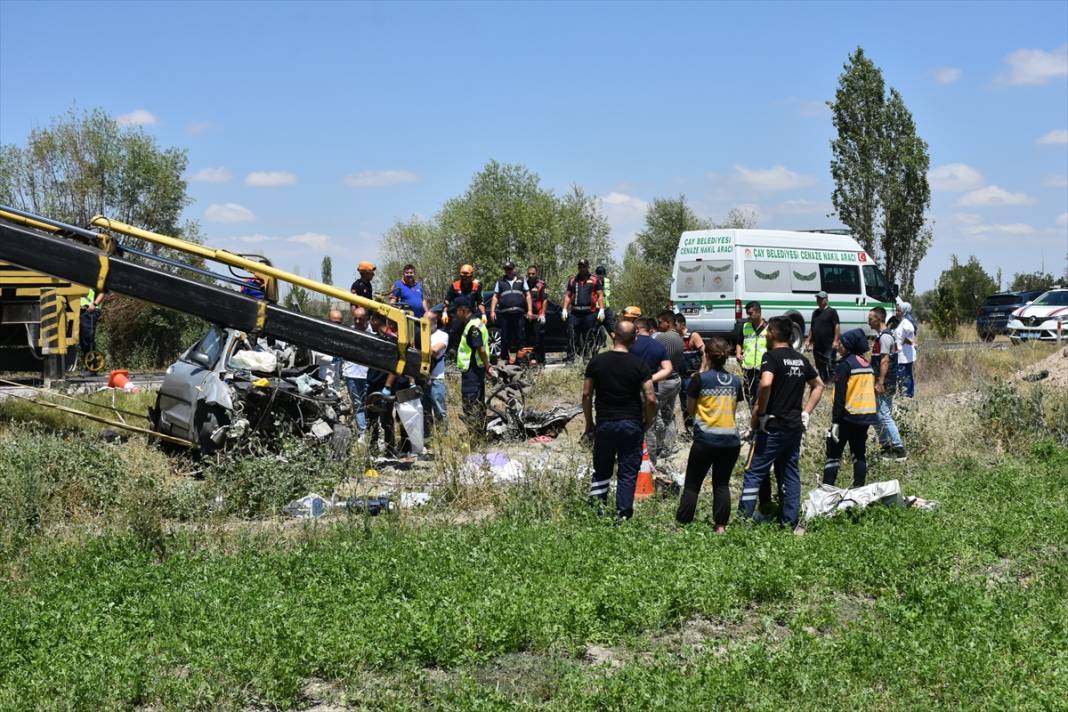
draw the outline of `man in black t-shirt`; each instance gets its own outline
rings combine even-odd
[[[783,495],[780,523],[796,528],[799,516],[801,487],[799,461],[801,441],[809,416],[818,403],[823,392],[823,383],[807,359],[790,346],[792,322],[786,317],[774,317],[769,323],[767,329],[768,350],[762,364],[758,399],[752,414],[752,429],[756,434],[754,457],[744,476],[739,514],[744,517],[753,517],[761,485],[767,481],[772,465],[781,465],[783,469],[781,486]],[[806,383],[810,389],[808,400],[802,407]]]
[[[824,291],[820,291],[816,296],[818,308],[812,312],[806,348],[813,352],[817,372],[824,383],[829,383],[834,370],[836,352],[840,341],[841,332],[839,316],[836,310],[828,306],[828,294]]]
[[[609,483],[618,459],[618,474],[616,496],[617,518],[629,518],[633,513],[634,493],[642,456],[642,445],[646,431],[656,416],[656,399],[651,380],[651,373],[640,358],[628,352],[635,338],[635,328],[632,323],[620,321],[614,326],[612,349],[595,355],[586,366],[582,397],[585,426],[584,437],[593,438],[594,471],[591,480],[589,497],[603,505],[607,500]],[[595,427],[593,414],[595,402],[597,419]]]

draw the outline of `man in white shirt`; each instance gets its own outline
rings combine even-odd
[[[917,357],[916,350],[916,330],[912,315],[910,303],[897,298],[896,314],[898,323],[893,332],[898,353],[898,390],[904,397],[914,398],[914,380],[913,369]]]
[[[366,433],[368,425],[364,405],[367,393],[367,384],[368,366],[344,360],[342,367],[342,374],[351,400],[354,417],[360,434]],[[371,332],[368,311],[363,307],[357,306],[353,308],[354,328],[359,331]]]
[[[441,307],[435,307],[426,314],[431,324],[431,364],[429,390],[423,397],[424,417],[424,437],[429,439],[433,427],[446,428],[446,394],[445,371],[445,355],[449,341],[449,335],[447,331],[441,328]]]

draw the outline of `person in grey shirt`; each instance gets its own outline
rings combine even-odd
[[[681,337],[674,329],[674,312],[666,311],[659,314],[657,318],[657,332],[652,337],[665,348],[672,365],[672,372],[669,377],[657,383],[657,417],[649,444],[651,461],[655,462],[659,459],[670,455],[675,445],[677,434],[675,407],[682,386],[681,374],[684,369],[684,358],[685,345]]]

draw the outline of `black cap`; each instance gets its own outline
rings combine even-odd
[[[605,266],[601,265],[600,265],[596,267],[595,273],[598,275],[602,276],[606,275],[606,270]]]
[[[510,260],[509,260],[505,262],[503,266],[505,270],[513,269],[517,268],[514,262]]]
[[[578,265],[579,267],[583,267],[588,268],[589,266],[589,260],[585,258],[583,258],[579,260]]]
[[[466,295],[462,295],[454,299],[452,303],[454,308],[458,308],[463,307],[469,310],[473,309],[472,300]]]

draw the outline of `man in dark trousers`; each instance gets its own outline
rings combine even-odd
[[[604,321],[605,315],[602,302],[602,284],[598,277],[590,273],[589,263],[588,259],[581,259],[578,264],[578,273],[568,280],[561,311],[561,319],[566,323],[570,320],[569,325],[571,333],[572,348],[583,357],[587,357],[592,349],[593,338],[600,323]]]
[[[530,297],[531,307],[531,315],[527,318],[525,345],[533,349],[533,359],[531,363],[544,363],[545,359],[544,342],[544,329],[546,318],[547,297],[545,287],[545,282],[539,277],[539,268],[534,264],[527,266],[527,290]]]
[[[511,358],[522,346],[524,321],[530,319],[532,315],[531,299],[526,281],[517,275],[515,263],[509,260],[504,266],[504,275],[496,281],[490,303],[490,320],[497,324],[501,335],[501,345],[499,357],[506,363],[511,362]]]
[[[469,296],[459,296],[454,301],[455,315],[458,326],[462,329],[457,352],[457,367],[461,374],[461,394],[463,406],[463,416],[470,435],[474,438],[482,438],[485,434],[485,379],[487,375],[492,376],[494,372],[489,360],[488,349],[488,330],[480,318],[472,318],[472,302]]]
[[[793,323],[786,317],[775,317],[768,323],[768,348],[761,371],[758,400],[752,412],[751,427],[756,434],[754,457],[744,476],[742,494],[739,505],[739,515],[748,518],[753,517],[761,486],[768,481],[772,466],[779,462],[783,465],[782,488],[783,497],[780,523],[796,528],[799,519],[801,486],[799,464],[801,441],[810,416],[822,396],[823,384],[815,370],[804,356],[791,347]],[[802,406],[806,382],[810,390],[807,402]]]
[[[635,326],[629,322],[619,321],[615,326],[612,349],[595,355],[587,364],[582,394],[582,404],[585,421],[585,437],[593,439],[593,457],[594,469],[589,492],[591,501],[596,500],[602,506],[606,503],[610,479],[618,463],[616,498],[616,514],[619,519],[632,517],[635,486],[640,465],[644,433],[654,421],[656,413],[656,399],[651,380],[651,373],[640,358],[630,353],[629,348],[635,338]],[[594,425],[594,403],[598,419]]]
[[[816,293],[817,307],[812,313],[806,347],[813,352],[816,369],[823,383],[831,383],[836,357],[841,335],[839,315],[835,309],[829,307],[828,295],[824,290]]]

